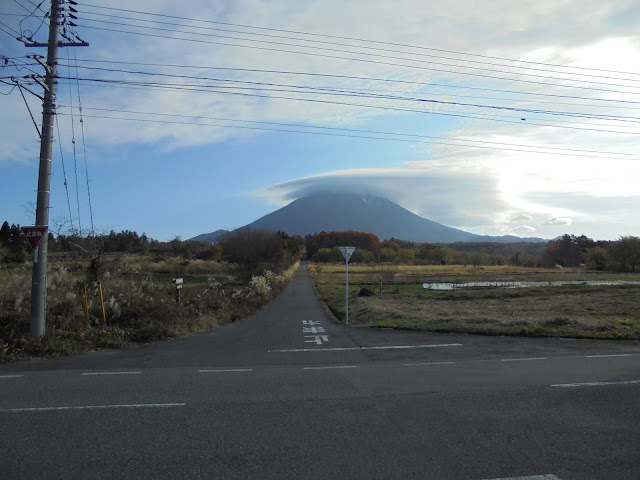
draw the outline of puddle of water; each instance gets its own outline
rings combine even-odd
[[[630,285],[639,285],[640,281],[607,281],[590,280],[586,281],[559,281],[549,282],[521,281],[503,282],[499,281],[487,282],[447,283],[440,282],[432,283],[423,283],[423,289],[434,290],[453,290],[476,289],[509,289],[535,287],[575,285],[586,285],[590,286],[594,285],[601,286]]]

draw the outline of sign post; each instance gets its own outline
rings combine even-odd
[[[351,246],[343,246],[339,247],[345,259],[346,284],[345,285],[345,297],[346,315],[346,319],[345,324],[349,326],[349,304],[348,300],[349,296],[348,283],[348,263],[355,248]]]

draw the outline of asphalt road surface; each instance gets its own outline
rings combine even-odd
[[[21,362],[0,366],[0,477],[4,479],[165,479],[397,479],[640,480],[640,342],[624,342],[490,337],[395,331],[335,324],[318,301],[304,264],[286,291],[266,309],[251,318],[214,331],[122,351],[112,351],[52,360]]]

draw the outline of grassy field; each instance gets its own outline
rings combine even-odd
[[[503,335],[540,336],[555,336],[581,338],[628,339],[640,340],[640,285],[600,286],[577,285],[573,286],[505,289],[437,291],[423,290],[422,283],[443,282],[464,283],[472,281],[553,281],[613,280],[640,281],[640,275],[590,272],[580,269],[546,269],[504,266],[488,267],[440,266],[397,266],[383,287],[381,294],[378,279],[382,273],[374,266],[353,265],[349,268],[350,323],[367,323],[374,326],[432,331]],[[338,319],[344,320],[344,265],[310,265],[310,271],[321,297]],[[372,296],[357,296],[363,287],[376,293]]]
[[[0,264],[0,363],[21,358],[65,355],[109,348],[118,348],[214,328],[248,316],[262,307],[282,291],[294,274],[298,263],[277,275],[268,271],[249,280],[241,280],[234,265],[223,262],[185,259],[181,257],[157,258],[140,255],[121,255],[111,255],[106,261],[101,276],[101,285],[104,302],[103,312],[98,284],[87,279],[87,262],[52,255],[47,281],[47,315],[46,336],[37,340],[29,338],[31,263],[15,264]],[[178,304],[176,297],[176,289],[172,282],[176,276],[185,279]],[[85,313],[81,292],[82,286],[86,286],[87,308]]]

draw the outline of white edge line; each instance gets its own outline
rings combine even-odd
[[[584,357],[589,358],[598,358],[617,357],[628,357],[633,355],[631,354],[603,354],[601,355],[588,355]]]
[[[365,346],[359,348],[362,350],[374,350],[397,349],[407,349],[430,348],[444,347],[459,346],[463,345],[460,343],[453,343],[449,344],[436,344],[414,345],[406,345],[384,346],[376,346],[367,347]]]
[[[110,375],[127,375],[140,374],[143,372],[139,371],[115,371],[111,372],[85,372],[80,375],[83,376],[89,376]]]
[[[577,383],[559,384],[555,384],[549,385],[552,387],[559,387],[566,388],[571,387],[594,386],[602,386],[619,385],[636,384],[640,384],[640,380],[632,380],[628,381],[623,381],[601,382],[593,382]]]
[[[313,370],[332,369],[346,369],[355,368],[358,366],[354,365],[343,365],[339,366],[321,366],[303,367],[303,370]]]
[[[547,474],[545,475],[538,475],[522,477],[511,477],[491,479],[492,480],[560,480],[558,477],[552,474]]]
[[[254,370],[251,368],[238,368],[236,369],[202,369],[198,370],[198,373],[209,373],[228,372],[250,372]]]
[[[547,358],[549,357],[533,357],[529,358],[518,358],[502,359],[499,361],[504,362],[525,361],[545,360],[549,359]]]
[[[24,376],[25,375],[19,374],[14,374],[16,375],[9,374],[11,375],[0,375],[0,378],[19,378]]]
[[[160,403],[158,404],[126,404],[104,405],[94,405],[72,406],[42,407],[21,408],[5,409],[0,409],[0,412],[28,412],[51,411],[79,410],[100,409],[134,408],[162,408],[183,406],[187,403]]]
[[[302,352],[333,351],[348,351],[369,350],[406,349],[429,348],[460,346],[464,345],[460,343],[453,343],[451,344],[441,344],[419,345],[399,345],[383,346],[361,347],[344,347],[312,348],[282,349],[268,350],[268,353],[287,353]]]
[[[405,363],[404,366],[419,366],[440,365],[451,365],[456,363],[454,362],[451,361],[447,362],[430,362],[410,363]]]

